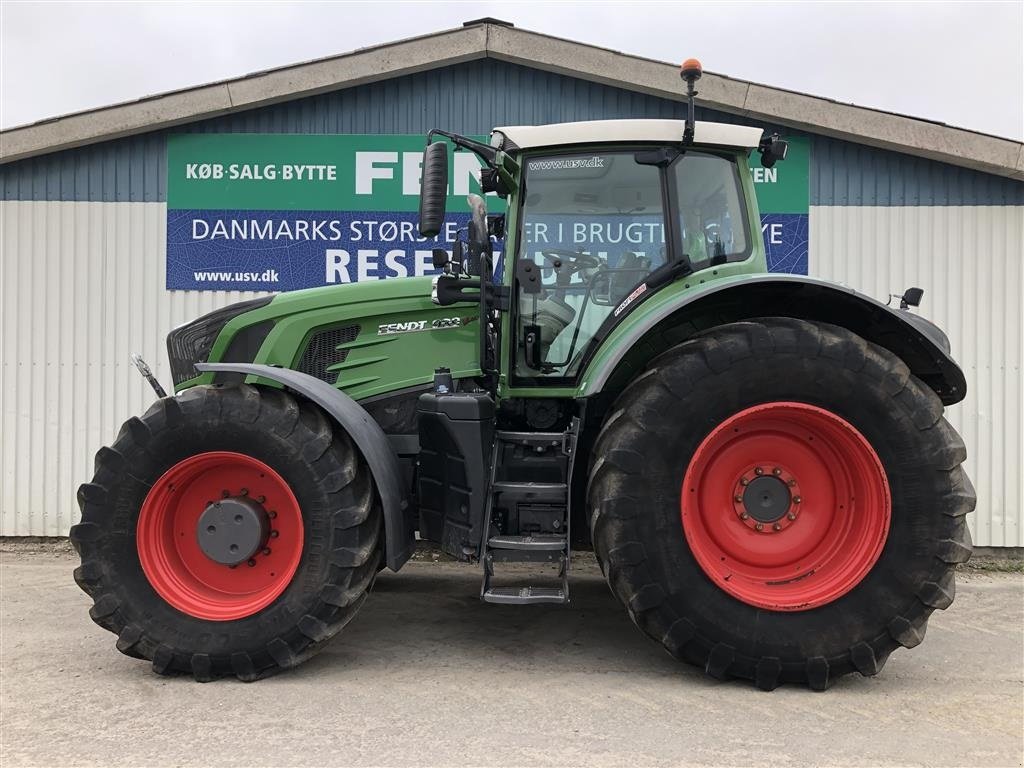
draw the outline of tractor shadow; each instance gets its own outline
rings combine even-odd
[[[483,603],[479,597],[481,570],[477,564],[411,562],[397,574],[383,571],[365,605],[351,622],[321,653],[286,675],[290,678],[331,676],[338,682],[367,673],[409,679],[455,675],[470,679],[487,679],[508,670],[523,672],[534,681],[577,675],[608,674],[630,680],[644,679],[659,685],[671,679],[686,686],[693,693],[727,689],[755,692],[748,680],[716,681],[701,670],[671,658],[659,644],[644,636],[609,589],[595,562],[583,554],[579,566],[574,559],[570,582],[571,604],[514,606]],[[849,674],[836,681],[830,691],[867,689],[872,680]],[[526,570],[511,574],[505,583],[544,585]],[[802,687],[786,685],[777,690],[788,696],[818,695]]]
[[[691,674],[690,669],[670,658],[658,645],[644,636],[633,624],[595,566],[586,565],[570,574],[570,604],[517,606],[486,604],[479,599],[481,566],[450,563],[410,563],[399,573],[382,572],[370,597],[353,621],[323,652],[295,671],[301,674],[333,674],[344,669],[386,667],[391,674],[407,668],[410,674],[422,674],[426,666],[441,669],[502,668],[509,665],[537,673],[601,672],[612,671],[654,674]],[[555,584],[530,577],[529,572],[513,573],[504,583]],[[701,676],[698,670],[691,671],[698,680]]]

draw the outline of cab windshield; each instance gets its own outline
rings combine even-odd
[[[522,227],[516,267],[518,305],[516,371],[518,377],[564,377],[574,375],[590,341],[608,319],[620,316],[645,294],[649,274],[681,258],[691,272],[749,255],[739,176],[734,159],[691,150],[681,155],[667,168],[639,161],[651,155],[630,150],[533,157],[526,161]],[[678,212],[666,218],[665,200],[678,201]],[[668,245],[678,240],[683,248]]]

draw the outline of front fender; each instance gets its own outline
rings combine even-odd
[[[410,526],[406,524],[405,511],[407,504],[397,457],[382,429],[363,407],[346,394],[319,379],[295,370],[251,363],[199,363],[194,367],[203,372],[231,372],[271,380],[294,391],[319,405],[346,431],[363,455],[374,479],[382,504],[385,527],[385,561],[390,569],[396,571],[411,557],[415,544]]]
[[[687,286],[669,287],[636,307],[611,331],[584,370],[578,397],[588,397],[621,386],[644,367],[653,356],[693,334],[724,323],[759,317],[777,316],[824,322],[844,327],[899,356],[912,371],[948,405],[961,401],[967,393],[964,374],[950,355],[949,340],[939,328],[922,317],[886,305],[845,286],[805,276],[766,274],[714,280],[686,291]]]

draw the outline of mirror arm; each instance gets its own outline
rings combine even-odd
[[[499,152],[496,148],[461,135],[439,129],[432,129],[428,132],[427,139],[428,145],[431,141],[433,136],[438,135],[449,139],[457,146],[471,151],[478,155],[490,167],[497,167],[498,156]]]
[[[458,134],[438,129],[431,129],[426,136],[428,145],[435,135],[445,137],[458,147],[471,151],[475,154],[490,168],[496,171],[501,181],[508,190],[515,190],[515,173],[518,165],[504,152],[492,146]]]

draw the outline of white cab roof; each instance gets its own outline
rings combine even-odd
[[[575,122],[532,126],[513,126],[496,128],[507,140],[521,149],[613,142],[640,142],[681,143],[685,124],[683,120],[636,119]],[[763,132],[762,129],[722,123],[697,121],[695,127],[694,144],[745,148],[757,148]]]

